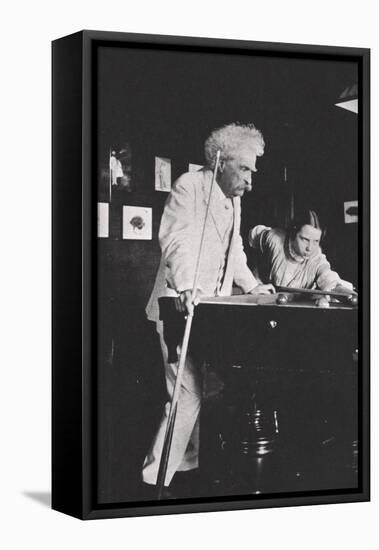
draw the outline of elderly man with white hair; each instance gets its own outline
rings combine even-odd
[[[241,197],[252,189],[257,157],[264,154],[264,141],[261,132],[252,124],[233,123],[213,131],[205,143],[205,167],[199,171],[185,173],[175,182],[165,205],[159,232],[159,239],[162,255],[154,287],[146,309],[148,319],[155,322],[160,337],[168,394],[172,396],[178,364],[168,362],[168,352],[163,336],[163,325],[159,317],[158,298],[165,296],[178,296],[184,312],[192,313],[193,303],[192,291],[202,231],[205,221],[207,204],[210,199],[210,207],[206,223],[196,295],[214,296],[231,294],[233,285],[239,286],[243,293],[268,293],[274,290],[271,284],[259,284],[248,267],[240,235]],[[201,374],[199,366],[189,351],[185,365],[165,483],[166,488],[177,471],[188,471],[198,468],[199,438],[199,415],[201,403]],[[143,464],[143,482],[152,486],[156,485],[170,405],[167,402],[157,433]],[[210,193],[217,151],[220,151],[220,160],[211,199]]]

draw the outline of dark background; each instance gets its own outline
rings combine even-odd
[[[267,225],[283,224],[289,215],[291,193],[296,207],[305,206],[316,209],[328,229],[323,247],[333,266],[342,277],[357,285],[357,224],[344,224],[343,202],[358,199],[358,167],[357,116],[334,106],[343,90],[358,80],[357,63],[344,61],[243,55],[108,47],[98,49],[97,182],[98,200],[109,201],[107,179],[104,175],[108,165],[110,147],[119,150],[127,144],[131,152],[131,190],[114,191],[110,211],[110,239],[98,239],[99,351],[98,374],[98,497],[101,503],[133,500],[138,494],[138,484],[142,462],[158,422],[165,393],[159,346],[150,323],[145,320],[144,309],[153,285],[160,256],[157,234],[166,194],[154,190],[155,156],[171,158],[173,180],[188,169],[188,162],[203,164],[203,144],[212,129],[231,122],[253,122],[263,133],[266,144],[264,156],[258,159],[253,191],[243,197],[241,233],[245,240],[249,228],[260,223]],[[153,239],[149,241],[122,240],[121,213],[123,204],[153,208]]]

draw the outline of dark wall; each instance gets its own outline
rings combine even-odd
[[[343,202],[358,199],[357,116],[333,106],[342,90],[357,80],[357,65],[349,62],[238,55],[145,49],[102,47],[98,50],[97,183],[99,200],[108,201],[107,171],[110,148],[131,147],[130,190],[114,191],[111,208],[111,237],[98,240],[99,290],[99,492],[101,500],[108,501],[130,497],[165,394],[159,355],[159,346],[144,315],[144,308],[152,288],[160,256],[157,234],[166,194],[154,190],[154,156],[171,158],[173,180],[188,169],[188,162],[203,164],[203,144],[212,129],[233,121],[252,122],[262,131],[266,142],[265,154],[257,163],[254,190],[243,198],[241,231],[245,239],[249,228],[259,223],[270,225],[281,224],[288,216],[291,192],[294,196],[295,208],[302,205],[314,208],[325,221],[328,229],[324,247],[332,263],[344,278],[357,283],[357,224],[345,225],[343,218]],[[151,241],[121,240],[121,212],[123,204],[150,207],[153,212],[153,237]],[[135,427],[135,417],[146,426],[143,437]]]
[[[283,221],[290,191],[294,189],[295,205],[308,204],[317,210],[328,226],[327,251],[345,277],[356,280],[356,244],[355,239],[356,225],[346,226],[343,222],[343,201],[357,199],[357,116],[333,106],[341,91],[357,78],[357,67],[353,63],[313,60],[238,56],[157,50],[112,48],[102,47],[99,51],[98,78],[98,159],[99,181],[102,169],[108,165],[109,147],[129,143],[132,151],[132,192],[114,193],[113,238],[100,242],[100,264],[107,263],[114,278],[112,286],[116,293],[143,303],[148,298],[159,259],[157,232],[166,194],[154,191],[154,156],[169,157],[172,162],[173,179],[187,170],[188,162],[203,163],[203,142],[213,128],[232,121],[253,121],[263,132],[266,143],[265,156],[259,159],[254,191],[243,200],[243,232],[256,223],[276,224]],[[153,207],[153,241],[121,241],[121,203]],[[107,189],[101,182],[100,194],[106,201]],[[284,167],[287,167],[287,185],[284,181]]]

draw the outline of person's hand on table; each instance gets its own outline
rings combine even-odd
[[[347,300],[349,304],[353,306],[357,306],[358,304],[358,293],[352,288],[351,284],[350,287],[340,283],[341,284],[338,284],[333,288],[331,292],[335,292],[339,294],[340,296],[338,296],[338,301],[342,301],[342,294]],[[333,297],[333,301],[337,300]]]
[[[192,290],[186,290],[179,293],[179,300],[176,300],[176,307],[177,311],[185,313],[188,315],[193,315],[194,307],[200,302],[200,297],[198,292],[193,302],[192,295]]]
[[[271,284],[260,284],[258,285],[248,292],[248,294],[254,294],[252,295],[259,294],[271,294],[276,292],[275,287]]]
[[[341,294],[345,294],[347,296],[356,296],[357,294],[357,292],[353,290],[353,289],[343,285],[344,284],[338,284],[330,291],[333,292],[337,292]]]

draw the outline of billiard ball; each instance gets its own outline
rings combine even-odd
[[[276,300],[276,303],[280,305],[283,305],[288,303],[288,297],[284,294],[279,294]]]
[[[356,295],[351,295],[349,298],[349,302],[350,304],[356,306],[354,305],[358,305],[358,296]]]

